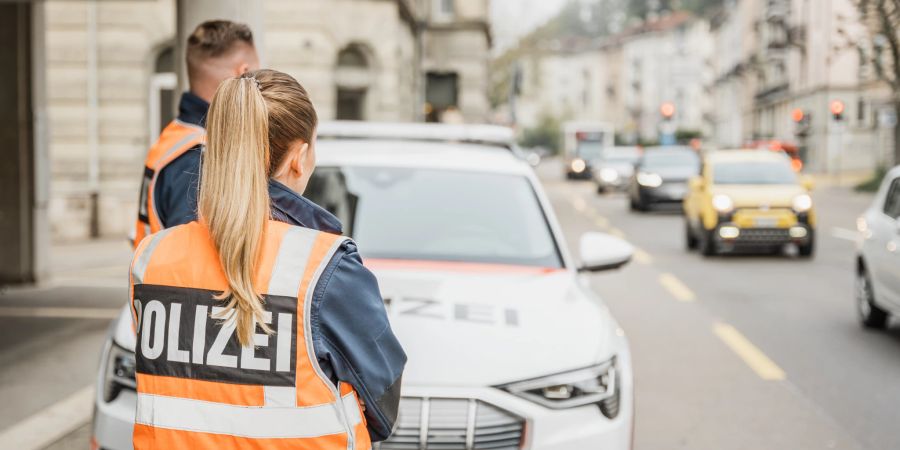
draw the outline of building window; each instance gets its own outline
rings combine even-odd
[[[458,75],[453,72],[429,72],[426,76],[426,121],[431,122],[441,122],[456,121],[459,115],[458,94]]]
[[[338,56],[338,66],[341,67],[366,68],[368,64],[366,58],[361,49],[357,46],[351,45],[341,51]]]
[[[372,82],[368,53],[362,44],[350,44],[341,50],[337,55],[336,72],[336,108],[335,119],[340,120],[366,120],[366,103],[369,86]]]
[[[433,0],[434,19],[439,20],[452,20],[455,16],[455,4],[454,0]]]
[[[866,121],[866,103],[864,99],[860,98],[857,103],[857,122],[861,125],[865,125]]]
[[[338,88],[337,95],[337,109],[336,116],[337,120],[364,120],[363,107],[365,101],[366,89],[356,89]]]
[[[150,79],[148,103],[149,111],[148,118],[149,138],[150,142],[155,141],[164,127],[175,118],[175,97],[177,86],[177,77],[175,73],[174,46],[168,45],[158,53],[154,63],[154,72]]]

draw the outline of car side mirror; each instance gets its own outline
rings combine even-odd
[[[688,182],[690,190],[694,190],[699,191],[703,189],[703,181],[701,177],[691,177]]]
[[[808,191],[812,191],[813,190],[815,185],[815,181],[814,178],[808,175],[805,175],[800,178],[800,182],[803,187]]]
[[[581,272],[597,272],[616,269],[622,267],[630,261],[634,252],[633,246],[624,240],[605,233],[597,232],[589,232],[582,235],[580,242],[580,251],[582,263],[578,270]]]

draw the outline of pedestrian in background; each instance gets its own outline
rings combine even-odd
[[[134,442],[135,450],[188,448],[192,449],[263,448],[369,449],[372,441],[388,438],[397,415],[401,374],[407,358],[390,328],[375,276],[363,266],[354,243],[347,238],[273,220],[268,187],[270,177],[300,194],[305,188],[314,169],[317,116],[304,88],[288,74],[265,69],[222,82],[212,101],[207,124],[209,134],[203,162],[199,201],[199,219],[149,236],[137,248],[132,265],[130,289],[137,336],[136,354],[137,406]]]
[[[137,245],[143,238],[164,228],[190,222],[196,218],[198,181],[200,172],[201,146],[205,141],[205,119],[210,101],[220,83],[224,80],[259,68],[259,60],[254,44],[252,32],[246,25],[225,20],[213,20],[200,23],[188,38],[186,44],[186,61],[189,89],[181,97],[178,117],[166,126],[159,138],[147,154],[140,194],[138,218],[133,236],[133,244]]]

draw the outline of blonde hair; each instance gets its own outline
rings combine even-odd
[[[263,321],[263,302],[253,283],[262,244],[262,239],[270,213],[268,179],[284,158],[290,145],[298,140],[311,141],[317,122],[317,116],[305,90],[293,77],[277,71],[261,70],[223,81],[212,99],[207,118],[207,147],[203,158],[198,207],[201,220],[208,227],[228,284],[228,289],[215,298],[227,301],[224,318],[235,321],[238,340],[242,346],[250,345],[257,324],[268,334],[272,330]]]

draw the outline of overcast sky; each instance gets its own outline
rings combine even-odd
[[[494,52],[498,53],[515,44],[518,38],[544,23],[556,13],[568,0],[492,0],[491,4],[494,39]]]

